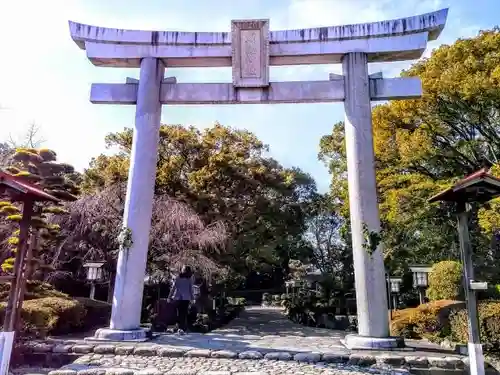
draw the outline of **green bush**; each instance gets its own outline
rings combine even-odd
[[[462,295],[462,267],[461,263],[454,261],[443,261],[434,265],[429,275],[429,286],[426,293],[430,301],[447,300],[459,300]]]
[[[478,308],[478,312],[481,340],[484,350],[490,352],[500,352],[500,301],[484,301],[479,304]],[[451,337],[453,341],[464,344],[468,342],[468,315],[466,309],[456,312],[450,317],[451,331]]]
[[[237,306],[246,306],[246,299],[242,297],[228,297],[228,302],[230,305]]]
[[[285,309],[285,313],[289,319],[297,323],[309,326],[319,326],[321,316],[324,314],[335,314],[336,307],[333,300],[330,300],[304,289],[298,291],[298,293],[290,296],[282,301],[282,305]]]
[[[22,321],[20,333],[22,336],[29,337],[43,338],[50,334],[59,333],[68,333],[74,328],[82,326],[84,322],[85,312],[85,308],[78,301],[66,298],[54,297],[48,297],[46,298],[32,299],[23,302],[21,313],[21,319]],[[2,323],[5,315],[6,302],[0,303],[0,314]]]

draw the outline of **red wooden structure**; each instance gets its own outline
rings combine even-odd
[[[0,276],[0,281],[11,282],[11,286],[6,309],[3,330],[5,332],[11,332],[16,330],[18,317],[20,316],[20,310],[24,299],[25,279],[23,275],[26,270],[26,257],[28,246],[28,238],[30,230],[30,225],[35,202],[45,202],[50,201],[58,204],[59,199],[45,192],[39,188],[18,178],[4,171],[0,171],[0,196],[4,195],[8,195],[13,201],[22,202],[22,219],[20,223],[19,241],[14,264],[14,275]]]

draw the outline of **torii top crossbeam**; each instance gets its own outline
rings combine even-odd
[[[70,22],[71,36],[78,46],[85,50],[90,61],[96,66],[138,68],[144,58],[156,58],[166,67],[232,67],[232,83],[177,83],[174,77],[166,78],[161,84],[160,103],[165,104],[232,104],[337,102],[345,99],[343,76],[331,75],[329,80],[319,81],[269,82],[269,68],[273,65],[328,64],[340,63],[345,55],[354,52],[360,52],[366,55],[366,62],[402,61],[419,58],[425,50],[428,42],[437,38],[445,26],[448,10],[444,9],[432,13],[394,20],[352,25],[269,32],[269,20],[232,20],[230,32],[189,32],[141,31],[105,28]],[[421,97],[421,84],[418,77],[383,79],[380,74],[370,77],[370,100],[414,98]],[[135,104],[137,100],[137,81],[132,79],[123,84],[92,84],[91,102],[103,104]]]
[[[165,31],[142,31],[97,27],[69,21],[72,38],[80,48],[85,49],[88,57],[93,64],[100,66],[127,67],[139,67],[141,57],[155,57],[163,59],[167,67],[219,67],[230,66],[235,43],[240,35],[235,35],[235,29],[263,31],[260,36],[261,43],[269,47],[269,65],[285,65],[339,63],[344,54],[350,52],[367,52],[370,62],[412,60],[420,57],[426,48],[427,41],[436,39],[444,28],[449,9],[443,9],[438,11],[416,16],[386,21],[349,25],[268,32],[269,20],[233,21],[232,32],[187,32]]]

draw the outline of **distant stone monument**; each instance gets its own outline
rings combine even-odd
[[[237,20],[231,22],[231,32],[189,32],[137,31],[96,27],[73,22],[69,24],[72,38],[80,48],[86,50],[87,57],[95,66],[140,68],[140,80],[129,79],[123,84],[92,84],[90,101],[99,104],[136,104],[136,114],[123,226],[131,231],[133,245],[121,250],[118,260],[110,328],[97,331],[96,338],[115,340],[145,339],[145,332],[140,329],[141,307],[149,237],[162,104],[236,104],[344,102],[350,209],[358,321],[358,335],[346,336],[345,345],[351,348],[378,348],[398,346],[398,340],[389,336],[388,312],[383,259],[380,245],[374,252],[367,250],[368,233],[380,231],[375,174],[371,111],[371,101],[417,98],[422,94],[419,77],[385,78],[379,73],[368,76],[368,63],[413,60],[421,57],[429,40],[435,40],[444,28],[448,9],[403,19],[361,24],[269,32],[269,20]],[[269,67],[273,66],[342,63],[343,75],[332,74],[323,81],[269,82]],[[232,83],[177,83],[175,77],[164,78],[164,70],[172,67],[232,67]]]

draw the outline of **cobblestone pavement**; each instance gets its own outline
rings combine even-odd
[[[346,332],[307,327],[293,323],[285,317],[280,309],[272,308],[250,307],[228,325],[209,334],[166,335],[160,334],[150,341],[142,343],[100,342],[58,338],[51,342],[33,343],[32,351],[43,356],[47,353],[69,353],[74,356],[80,356],[73,364],[51,372],[51,375],[199,375],[237,375],[326,374],[376,374],[407,373],[410,368],[424,369],[436,368],[462,371],[467,365],[466,359],[436,345],[408,341],[409,347],[389,352],[359,351],[348,350],[340,342]],[[47,369],[34,369],[14,374],[47,374]]]
[[[130,356],[100,356],[95,354],[83,357],[77,361],[79,364],[70,365],[65,367],[65,373],[59,375],[69,375],[68,370],[77,371],[88,368],[81,367],[81,363],[86,363],[106,369],[110,372],[116,372],[110,369],[125,368],[131,370],[136,374],[157,374],[162,373],[168,375],[228,375],[232,374],[279,375],[292,374],[296,375],[321,374],[326,375],[369,374],[394,373],[394,369],[356,366],[357,365],[318,363],[313,364],[290,361],[256,360],[198,358],[173,358]],[[58,375],[58,371],[50,373],[52,375]],[[405,372],[405,370],[398,370],[398,372]]]

